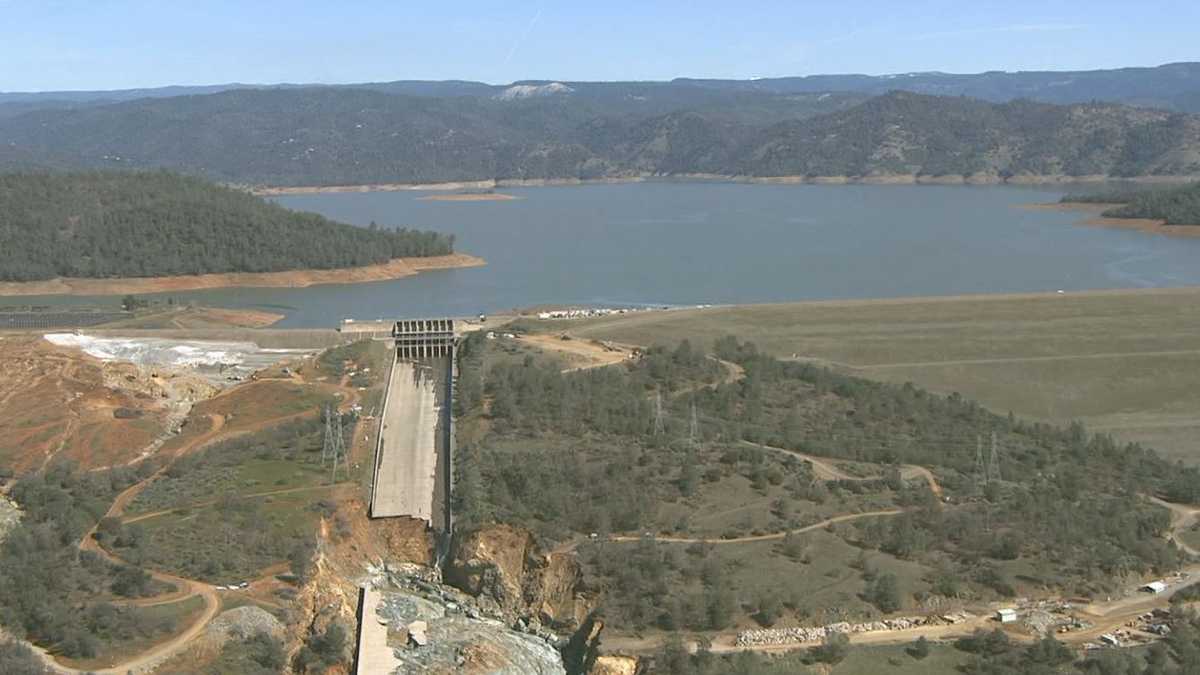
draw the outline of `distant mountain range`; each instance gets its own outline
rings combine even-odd
[[[169,168],[241,184],[300,185],[524,179],[586,179],[646,175],[913,177],[986,180],[1041,176],[1124,176],[1200,174],[1200,118],[1188,112],[1200,110],[1200,62],[1147,68],[1055,73],[912,74],[896,76],[821,76],[748,80],[677,80],[670,82],[523,82],[503,87],[473,82],[400,82],[329,86],[282,85],[263,87],[244,85],[123,91],[0,94],[0,169]]]
[[[667,91],[700,89],[749,93],[784,94],[847,92],[876,95],[896,90],[942,96],[967,96],[994,102],[1003,102],[1019,98],[1059,104],[1104,101],[1200,113],[1200,62],[1182,62],[1158,66],[1084,71],[995,71],[972,74],[924,72],[874,76],[852,74],[770,78],[742,80],[678,78],[668,82],[622,82],[520,81],[507,86],[468,81],[402,81],[337,85],[301,84],[256,85],[239,83],[100,91],[0,92],[0,116],[7,104],[22,104],[24,112],[34,106],[59,107],[84,104],[105,104],[140,99],[210,94],[239,89],[283,89],[350,88],[413,96],[500,96],[508,89],[536,87],[552,84],[589,98],[653,94],[660,97]]]

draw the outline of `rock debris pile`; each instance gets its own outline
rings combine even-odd
[[[908,629],[929,625],[939,625],[944,622],[936,617],[914,616],[859,623],[842,622],[816,627],[796,627],[748,630],[739,633],[736,639],[736,645],[740,647],[774,645],[814,642],[820,642],[833,633],[853,634],[858,633]]]
[[[388,625],[388,643],[396,657],[403,665],[399,672],[446,673],[488,673],[498,675],[566,675],[559,649],[560,637],[535,622],[518,621],[509,626],[493,608],[481,606],[474,598],[440,583],[435,570],[405,565],[399,568],[372,570],[376,588],[384,594],[375,619]]]
[[[12,502],[2,495],[0,495],[0,542],[2,542],[9,531],[15,528],[19,523],[22,513],[18,507]]]

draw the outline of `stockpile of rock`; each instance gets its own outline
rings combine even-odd
[[[370,568],[369,573],[382,593],[382,600],[373,619],[388,626],[388,644],[393,647],[393,655],[402,665],[400,671],[441,674],[538,675],[566,675],[559,649],[561,638],[535,621],[519,620],[513,624],[506,623],[501,612],[453,588],[440,583],[436,571],[411,565],[385,566]]]
[[[0,495],[0,543],[4,540],[8,532],[16,527],[21,517],[22,513],[18,507],[12,502],[2,495]]]
[[[820,642],[833,633],[849,634],[893,630],[901,630],[942,623],[935,617],[914,616],[916,617],[900,617],[860,623],[841,622],[817,627],[796,627],[748,630],[740,633],[736,639],[736,646],[753,646],[776,645],[812,642]]]

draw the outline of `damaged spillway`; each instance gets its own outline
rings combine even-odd
[[[395,569],[375,570],[363,591],[356,670],[360,675],[390,673],[461,673],[481,675],[566,675],[558,646],[559,639],[551,632],[522,622],[510,628],[498,613],[479,604],[476,599],[441,583],[438,571],[414,565],[401,565]]]
[[[386,394],[377,449],[370,513],[373,518],[406,517],[422,520],[437,531],[449,533],[450,523],[445,476],[449,476],[450,435],[451,357],[444,357],[414,360],[397,357],[392,366]]]

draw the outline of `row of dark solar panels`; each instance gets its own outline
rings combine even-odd
[[[99,325],[133,317],[133,313],[121,311],[80,311],[42,312],[30,311],[8,312],[0,311],[0,330],[9,329],[34,329],[79,328]]]

